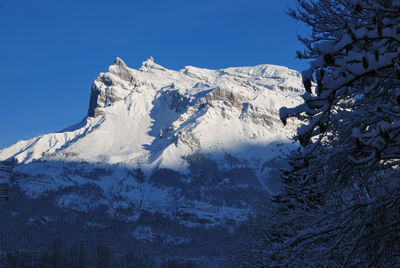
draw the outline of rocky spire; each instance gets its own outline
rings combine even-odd
[[[119,67],[127,68],[127,66],[123,60],[121,58],[117,57],[116,58],[114,62],[114,65],[121,66]]]

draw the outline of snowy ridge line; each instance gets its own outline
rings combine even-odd
[[[234,67],[217,70],[204,69],[188,66],[176,72],[157,64],[150,58],[137,70],[129,68],[120,58],[116,58],[114,64],[109,67],[108,72],[100,74],[93,84],[87,116],[82,122],[61,132],[44,135],[25,141],[21,141],[0,151],[0,161],[13,161],[17,163],[28,163],[39,160],[76,161],[113,164],[122,163],[132,167],[140,167],[149,172],[157,168],[169,168],[181,171],[187,170],[188,165],[185,156],[197,153],[209,155],[220,161],[224,151],[239,159],[257,159],[261,164],[281,153],[273,147],[267,155],[263,150],[270,144],[287,144],[294,131],[296,126],[286,128],[280,123],[278,111],[281,106],[292,107],[301,103],[300,94],[304,93],[301,76],[298,72],[284,67],[272,65],[260,65],[252,67]]]

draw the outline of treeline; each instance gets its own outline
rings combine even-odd
[[[64,247],[62,241],[57,239],[48,248],[40,250],[19,250],[3,252],[0,253],[0,267],[3,268],[93,268],[109,268],[119,267],[123,268],[138,267],[197,267],[192,261],[182,261],[171,259],[161,261],[153,256],[140,255],[130,252],[123,254],[112,251],[106,244],[98,244],[92,247],[82,244],[69,247]]]

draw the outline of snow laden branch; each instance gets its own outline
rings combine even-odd
[[[259,218],[258,230],[250,230],[258,235],[251,244],[252,254],[248,255],[247,263],[255,266],[290,267],[400,267],[400,62],[400,0],[298,0],[297,8],[288,10],[289,15],[303,22],[311,28],[311,34],[307,37],[299,37],[307,49],[297,53],[298,57],[310,61],[310,68],[303,72],[303,83],[306,91],[303,95],[303,103],[297,107],[280,109],[280,116],[284,125],[289,117],[300,119],[302,123],[295,138],[302,146],[288,157],[288,164],[282,171],[283,191],[273,199],[272,208]]]
[[[301,10],[289,10],[292,16],[306,23],[312,27],[312,35],[310,39],[302,39],[309,51],[302,53],[298,52],[299,58],[311,59],[310,68],[303,72],[303,80],[306,92],[303,96],[304,104],[290,109],[282,108],[280,112],[281,119],[285,125],[287,117],[297,117],[306,123],[298,129],[297,138],[304,147],[313,141],[313,137],[324,134],[328,131],[334,132],[332,120],[343,122],[341,126],[352,131],[351,142],[357,144],[355,152],[349,152],[348,159],[357,164],[369,161],[379,161],[390,155],[400,159],[400,150],[396,153],[393,149],[393,145],[400,145],[400,140],[398,124],[399,120],[400,90],[400,27],[399,6],[396,1],[332,1],[322,0],[317,2],[311,1],[300,1]]]

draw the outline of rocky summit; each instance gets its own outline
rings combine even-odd
[[[161,258],[172,255],[185,259],[205,260],[223,258],[236,242],[241,226],[261,207],[266,206],[271,195],[279,190],[279,158],[298,146],[291,141],[297,125],[293,122],[284,127],[279,118],[278,111],[281,106],[291,107],[300,104],[303,91],[301,75],[296,71],[281,66],[263,65],[212,70],[188,66],[178,71],[170,70],[154,62],[153,58],[146,60],[138,70],[129,68],[119,57],[106,73],[101,73],[93,83],[87,116],[80,122],[59,132],[42,135],[13,145],[0,151],[0,182],[8,184],[9,201],[1,202],[0,230],[10,230],[1,238],[8,243],[0,244],[0,251],[9,248],[36,248],[58,235],[68,243],[91,239],[100,239],[116,250],[132,249]]]

